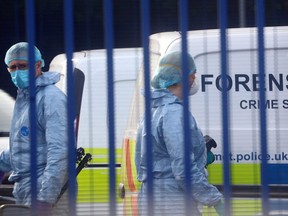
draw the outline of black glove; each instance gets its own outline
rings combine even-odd
[[[4,172],[0,171],[0,184],[1,184],[4,178],[4,174],[6,174]]]
[[[205,135],[204,138],[206,144],[207,152],[211,151],[212,148],[216,148],[217,146],[217,144],[215,140],[208,135]]]
[[[204,138],[206,146],[207,152],[207,160],[206,167],[210,164],[211,164],[215,161],[215,157],[212,151],[211,150],[212,148],[216,148],[217,146],[217,144],[214,139],[207,135],[205,135]]]

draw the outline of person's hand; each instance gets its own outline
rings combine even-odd
[[[221,200],[215,205],[214,206],[214,207],[216,211],[219,216],[225,216],[225,208],[224,204],[222,200]]]
[[[44,216],[52,216],[52,211],[53,205],[49,203],[43,201],[39,201],[39,199],[36,204],[37,211],[39,215]]]
[[[210,152],[207,152],[207,161],[206,166],[210,165],[211,164],[215,161],[215,156],[212,151],[208,151]]]
[[[206,169],[207,167],[207,166],[211,164],[215,161],[215,157],[212,151],[211,150],[212,148],[216,148],[217,146],[217,144],[215,140],[208,135],[205,135],[204,138],[206,146],[207,152],[207,156]]]

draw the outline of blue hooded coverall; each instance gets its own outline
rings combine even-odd
[[[54,85],[60,80],[60,74],[55,72],[44,72],[35,80],[36,90],[35,98],[36,108],[36,116],[37,168],[37,200],[54,204],[67,178],[68,154],[67,117],[67,100],[65,94]],[[29,103],[30,105],[29,88],[24,89],[18,89],[18,94],[16,100],[10,133],[10,144],[8,149],[0,153],[0,170],[6,172],[12,171],[8,181],[15,181],[13,193],[17,204],[31,205],[30,170],[30,137],[29,114]]]
[[[167,89],[153,89],[151,94],[152,106],[151,117],[152,115],[151,125],[153,156],[153,184],[154,198],[153,202],[155,215],[185,215],[185,201],[184,197],[185,191],[185,178],[184,155],[183,112],[182,102]],[[221,200],[222,195],[215,186],[208,183],[205,168],[207,157],[206,147],[202,133],[198,127],[194,118],[190,112],[190,132],[192,145],[190,155],[191,162],[190,166],[191,170],[191,178],[192,196],[191,203],[193,212],[190,214],[194,216],[201,215],[201,213],[197,207],[199,204],[212,206]],[[138,207],[140,215],[147,215],[147,185],[146,138],[145,123],[143,118],[140,124],[137,135],[135,160],[138,180],[142,182],[140,190],[138,194]]]

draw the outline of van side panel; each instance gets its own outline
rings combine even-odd
[[[288,181],[287,171],[288,167],[288,147],[287,143],[288,137],[288,99],[287,95],[288,85],[288,77],[287,73],[288,63],[288,27],[265,27],[265,39],[266,99],[267,133],[268,155],[261,155],[259,104],[259,83],[257,51],[257,28],[249,28],[227,29],[228,57],[228,70],[229,108],[221,108],[221,96],[222,92],[221,81],[220,48],[220,30],[203,30],[187,32],[188,51],[194,58],[196,63],[198,80],[200,84],[200,89],[197,94],[190,97],[190,108],[204,134],[208,134],[215,139],[218,145],[216,149],[212,149],[215,155],[216,160],[213,164],[208,166],[209,182],[216,185],[223,185],[222,177],[223,169],[222,163],[223,157],[222,150],[222,109],[229,109],[230,119],[230,140],[231,184],[237,186],[261,186],[261,161],[264,157],[268,160],[269,178],[269,184],[287,185]],[[151,78],[156,69],[159,58],[166,53],[181,50],[181,35],[177,32],[162,32],[150,36]],[[129,122],[124,137],[129,140],[130,145],[135,144],[138,122],[144,111],[144,103],[142,95],[138,93],[143,87],[143,71],[140,71],[130,109]],[[261,199],[232,199],[232,207],[233,215],[255,215],[261,211]],[[123,164],[121,182],[123,182],[128,193],[125,199],[124,210],[133,206],[127,206],[132,195],[137,197],[137,193],[133,193],[129,188],[127,175],[124,171],[127,165]],[[217,215],[212,208],[204,208],[203,215]],[[123,158],[127,158],[131,153],[126,152],[127,145],[123,145]],[[138,183],[136,177],[132,176],[134,184]]]

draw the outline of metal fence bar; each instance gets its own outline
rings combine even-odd
[[[219,8],[218,12],[219,16],[220,32],[221,64],[221,71],[222,81],[221,79],[222,91],[221,97],[222,99],[222,124],[223,146],[223,170],[224,188],[225,210],[225,215],[231,215],[231,205],[230,201],[231,197],[231,190],[230,171],[230,167],[229,154],[230,150],[229,143],[229,135],[230,137],[229,128],[229,111],[230,113],[229,104],[228,86],[227,79],[228,72],[227,41],[227,0],[221,0],[217,2],[219,3]]]
[[[187,79],[183,79],[182,82],[183,87],[182,91],[183,99],[183,114],[184,148],[184,162],[185,184],[186,189],[185,194],[185,210],[187,216],[190,215],[192,205],[191,204],[192,191],[191,182],[191,160],[190,156],[191,148],[190,126],[189,109],[189,72],[187,54],[188,53],[187,48],[187,42],[188,20],[188,0],[181,0],[179,7],[179,14],[181,37],[182,62],[182,69],[183,77],[187,77]]]
[[[115,165],[115,128],[114,97],[114,85],[113,80],[114,82],[113,65],[113,49],[114,45],[113,30],[113,0],[104,0],[104,12],[105,20],[104,18],[105,26],[105,42],[107,54],[107,71],[108,97],[108,104],[109,134],[109,198],[110,202],[109,205],[110,209],[109,215],[116,215],[116,203],[115,186],[116,182]]]
[[[69,146],[68,151],[68,180],[69,186],[68,184],[69,196],[69,215],[76,215],[76,176],[75,163],[76,159],[75,142],[74,120],[75,118],[75,105],[73,71],[73,62],[72,62],[74,46],[73,47],[74,42],[73,17],[73,0],[65,0],[64,5],[64,22],[65,30],[65,45],[67,60],[67,96],[68,124],[68,142]]]
[[[258,63],[259,83],[260,93],[259,91],[260,107],[260,135],[261,151],[261,155],[263,155],[261,163],[261,173],[262,195],[262,211],[264,216],[269,215],[269,198],[268,177],[268,165],[267,158],[263,156],[267,154],[267,125],[266,114],[265,103],[266,99],[265,90],[265,60],[264,37],[264,19],[265,21],[264,13],[265,15],[264,8],[264,0],[257,0],[256,5],[256,21],[258,33]]]
[[[28,50],[29,62],[28,60],[29,68],[29,80],[30,110],[29,114],[30,128],[30,150],[31,158],[30,156],[31,182],[31,202],[32,214],[34,215],[36,210],[37,190],[37,149],[36,126],[36,96],[35,89],[36,91],[35,82],[35,51],[34,47],[35,41],[35,7],[34,0],[26,0],[26,13],[27,33],[27,37],[29,45],[28,46]]]
[[[151,100],[150,83],[150,64],[149,45],[150,23],[150,0],[141,0],[141,31],[143,51],[144,61],[144,80],[145,102],[145,126],[147,135],[146,138],[146,149],[147,155],[146,153],[147,159],[146,157],[147,165],[147,195],[148,207],[147,212],[149,216],[154,216],[154,207],[153,202],[154,198],[153,185],[153,160],[152,149],[153,149],[152,145],[151,122],[151,103],[150,98]]]

